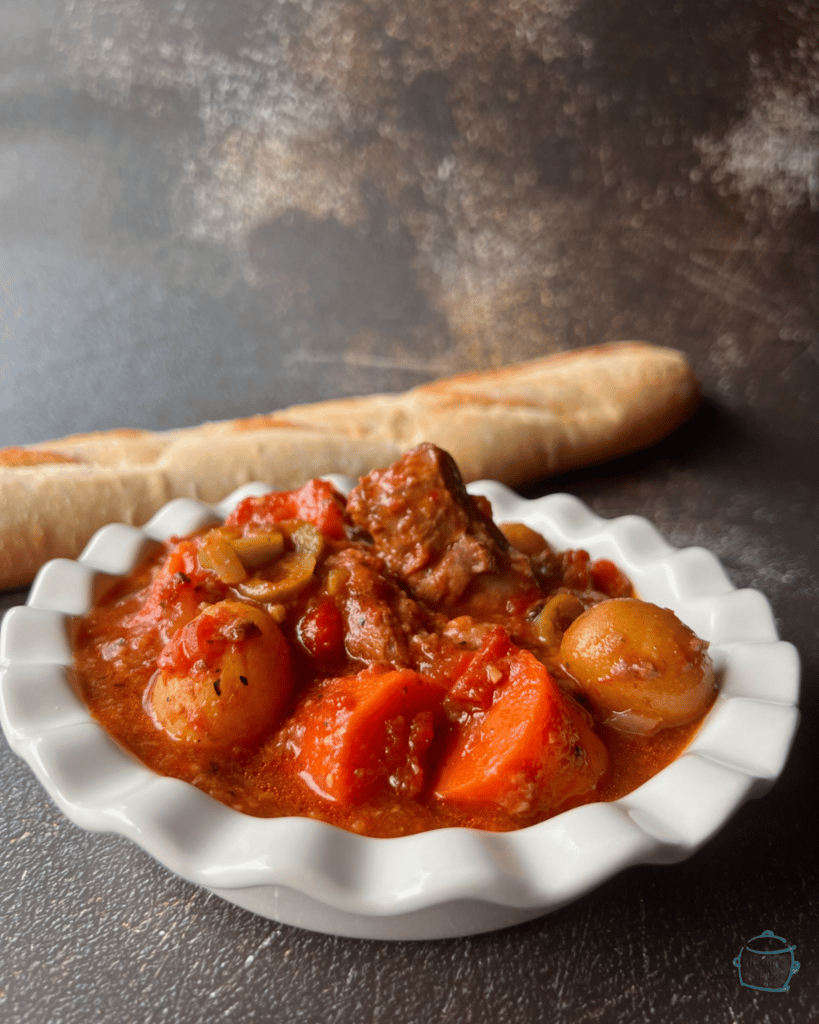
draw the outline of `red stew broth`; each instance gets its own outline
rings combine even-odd
[[[293,772],[288,752],[282,744],[282,730],[278,727],[258,748],[218,750],[176,741],[156,726],[145,706],[145,695],[164,644],[159,628],[152,621],[133,622],[133,617],[144,605],[146,591],[167,554],[167,548],[115,586],[99,605],[77,624],[75,654],[78,687],[92,714],[117,741],[157,774],[183,779],[243,813],[260,817],[303,816],[317,818],[352,831],[376,837],[391,837],[454,825],[502,832],[532,824],[549,814],[521,818],[494,806],[462,807],[435,799],[423,792],[415,799],[400,798],[389,791],[361,805],[346,806],[323,799]],[[615,800],[633,790],[679,756],[697,730],[699,721],[685,726],[666,729],[649,738],[630,736],[598,724],[594,727],[608,750],[609,766],[594,790],[561,806],[559,810],[589,802]],[[307,657],[300,655],[296,627],[304,599],[292,605],[281,628],[294,650],[298,679],[291,704],[321,684]],[[623,591],[623,576],[607,563],[597,563],[596,583]],[[564,560],[564,585],[575,581],[580,567],[588,565],[588,556],[579,551]],[[560,670],[554,651],[551,662],[540,653],[548,668],[559,678]]]

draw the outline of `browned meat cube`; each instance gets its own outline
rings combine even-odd
[[[388,568],[419,599],[434,607],[452,607],[460,600],[475,577],[482,574],[506,572],[510,564],[509,545],[501,532],[467,492],[455,462],[448,453],[427,442],[415,448],[389,468],[370,472],[349,495],[347,510],[356,525],[369,533]]]
[[[342,617],[346,651],[349,656],[371,665],[389,665],[399,668],[411,665],[409,650],[410,638],[427,628],[428,615],[397,584],[386,575],[382,558],[375,551],[371,553],[354,548],[349,548],[332,555],[327,561],[325,569],[339,580],[335,600]]]

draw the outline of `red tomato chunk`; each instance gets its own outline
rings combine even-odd
[[[275,492],[259,497],[250,497],[241,502],[226,520],[226,526],[242,526],[246,532],[251,532],[253,528],[264,527],[288,520],[299,519],[315,525],[329,538],[340,539],[344,537],[344,509],[343,498],[328,481],[317,479],[309,482],[300,489],[286,492]]]

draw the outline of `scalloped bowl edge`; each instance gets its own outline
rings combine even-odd
[[[25,606],[9,610],[0,629],[0,720],[11,748],[26,761],[60,809],[80,827],[125,835],[176,874],[244,908],[277,921],[331,934],[384,939],[427,939],[465,935],[513,925],[564,906],[631,865],[680,861],[704,845],[746,799],[767,792],[784,767],[798,722],[799,659],[793,646],[779,640],[768,601],[756,591],[734,589],[716,557],[701,548],[673,549],[648,520],[633,515],[606,521],[573,496],[559,493],[528,501],[498,482],[479,481],[468,488],[489,498],[497,520],[524,520],[559,548],[584,547],[595,557],[613,558],[631,577],[643,598],[666,605],[708,641],[722,683],[718,699],[682,757],[618,802],[585,805],[518,832],[494,833],[448,828],[397,839],[369,839],[312,819],[255,819],[232,810],[185,783],[155,775],[110,739],[77,698],[70,679],[72,624],[118,576],[128,573],[153,543],[221,519],[243,498],[269,490],[261,483],[246,484],[213,508],[190,498],[171,501],[141,529],[115,523],[98,531],[75,562],[58,558],[41,568]],[[353,481],[330,475],[335,485],[347,491]]]

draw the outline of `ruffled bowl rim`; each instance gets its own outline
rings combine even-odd
[[[491,500],[496,520],[527,522],[558,548],[583,547],[595,557],[611,558],[630,576],[642,598],[670,608],[709,643],[721,686],[717,700],[689,747],[677,760],[634,792],[614,802],[584,805],[517,832],[496,833],[450,828],[394,839],[371,839],[307,818],[255,819],[225,806],[185,782],[158,776],[127,753],[92,719],[71,684],[71,626],[118,577],[128,573],[155,543],[222,519],[243,498],[270,490],[262,483],[244,485],[214,507],[185,497],[168,503],[142,528],[113,523],[97,532],[77,560],[57,559],[45,564],[34,581],[26,605],[7,611],[0,633],[0,721],[12,749],[28,763],[49,795],[70,819],[85,829],[117,833],[131,839],[178,876],[270,918],[330,933],[382,938],[433,938],[482,931],[538,916],[576,899],[631,865],[677,862],[693,854],[716,833],[746,799],[766,793],[783,769],[798,721],[799,658],[792,645],[779,640],[770,605],[759,591],[734,588],[716,556],[701,547],[672,548],[649,521],[633,514],[606,521],[573,496],[560,493],[528,500],[495,481],[480,481],[468,489]],[[345,492],[352,482],[343,477],[329,476]]]

